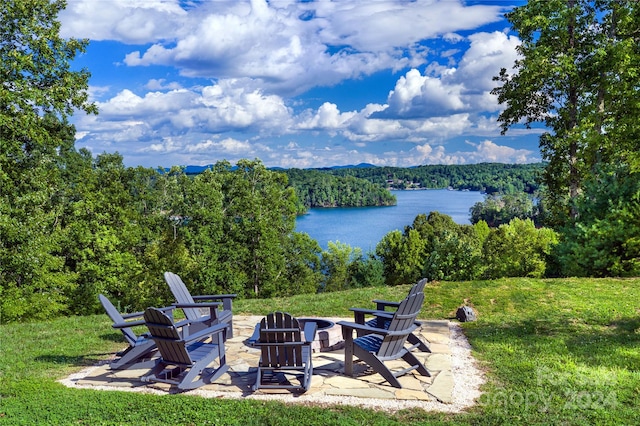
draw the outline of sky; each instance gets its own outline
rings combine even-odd
[[[503,107],[490,92],[501,68],[512,68],[519,42],[503,15],[523,1],[403,0],[305,0],[68,0],[67,8],[60,15],[62,37],[90,39],[88,49],[71,63],[74,69],[88,68],[90,98],[99,108],[99,115],[75,114],[72,121],[76,128],[76,148],[87,148],[94,154],[120,152],[126,166],[163,167],[213,164],[222,160],[259,159],[268,167],[299,168],[329,167],[367,163],[379,166],[408,167],[427,164],[469,164],[482,162],[529,163],[542,161],[538,145],[540,130],[513,129],[501,136],[497,117]]]

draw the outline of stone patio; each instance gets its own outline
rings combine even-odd
[[[260,390],[254,393],[251,389],[256,377],[256,368],[260,354],[259,350],[247,344],[247,338],[253,333],[255,325],[263,317],[259,316],[233,316],[235,338],[227,340],[226,349],[229,372],[215,382],[185,393],[220,398],[242,398],[277,399],[286,402],[297,402],[348,403],[374,407],[389,406],[391,410],[409,406],[417,406],[440,411],[459,411],[467,402],[454,401],[454,391],[456,376],[455,360],[452,354],[452,337],[466,341],[457,324],[444,320],[423,321],[419,333],[428,342],[432,353],[414,352],[431,373],[431,377],[425,377],[414,371],[400,378],[403,388],[399,389],[390,386],[379,374],[375,373],[364,363],[356,362],[354,366],[355,377],[344,376],[344,358],[343,341],[328,348],[316,349],[313,354],[313,376],[310,390],[303,394],[294,393],[284,390]],[[119,371],[110,370],[107,363],[84,370],[62,381],[72,387],[162,393],[174,393],[169,385],[161,383],[145,383],[138,380],[149,370],[144,368]],[[387,363],[392,369],[407,367],[403,360]],[[337,325],[325,332],[334,335],[341,332],[341,327]],[[325,318],[336,323],[341,320],[353,320],[342,318]],[[451,333],[458,331],[457,338]],[[457,378],[464,381],[464,375]]]

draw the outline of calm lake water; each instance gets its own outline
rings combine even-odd
[[[307,233],[320,244],[323,249],[327,249],[329,241],[337,241],[348,244],[352,247],[359,247],[365,252],[374,251],[377,244],[388,232],[397,229],[403,231],[405,226],[410,225],[418,214],[436,211],[451,216],[456,223],[463,224],[470,224],[470,218],[469,209],[476,203],[484,200],[484,194],[474,191],[451,191],[443,189],[436,190],[392,191],[397,199],[397,205],[388,207],[334,208],[312,208],[306,215],[298,217],[296,224],[296,231]]]

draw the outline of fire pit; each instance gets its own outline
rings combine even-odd
[[[304,329],[304,325],[308,322],[315,322],[317,326],[316,338],[312,344],[312,351],[317,352],[332,351],[340,348],[343,340],[341,327],[336,326],[334,322],[320,318],[298,318],[301,328]]]

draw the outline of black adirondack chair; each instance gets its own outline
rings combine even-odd
[[[125,349],[117,354],[117,358],[110,363],[110,369],[125,369],[135,364],[153,365],[151,359],[154,355],[156,351],[156,345],[147,332],[137,336],[132,327],[144,325],[143,312],[138,312],[126,314],[121,314],[106,296],[100,294],[99,299],[107,314],[113,322],[112,327],[121,331],[129,346]],[[137,365],[142,367],[144,365]]]
[[[165,272],[164,277],[171,290],[176,302],[175,306],[182,309],[187,319],[191,321],[204,321],[206,326],[213,324],[222,323],[226,324],[227,328],[225,339],[233,337],[232,310],[232,301],[238,295],[234,294],[225,294],[196,296],[192,296],[182,279],[177,274],[170,272]],[[211,304],[203,304],[202,301],[220,301],[212,303],[218,303],[217,309],[212,309],[207,313],[203,312],[203,308],[210,308]]]
[[[424,298],[424,293],[418,293],[409,296],[402,301],[393,315],[387,328],[378,328],[352,322],[340,321],[345,341],[345,375],[353,376],[353,356],[363,361],[384,377],[387,382],[396,388],[403,388],[397,378],[411,371],[416,370],[423,376],[431,376],[428,371],[412,352],[419,344],[406,346],[407,338],[417,327],[416,318],[421,308]],[[385,365],[386,361],[396,360],[401,358],[411,366],[398,371],[392,371]],[[358,338],[353,338],[354,330],[358,332]]]
[[[364,324],[372,327],[381,328],[388,328],[394,312],[400,306],[401,302],[382,300],[372,300],[376,305],[376,309],[350,308],[354,313],[354,321],[359,324]],[[411,333],[408,337],[408,341],[413,345],[417,345],[418,349],[424,352],[431,352],[428,345],[416,333]],[[428,279],[422,279],[411,287],[407,296],[423,292]],[[366,321],[366,316],[372,316],[375,317]],[[420,327],[421,323],[415,323]]]
[[[144,317],[146,325],[152,338],[155,342],[160,356],[156,360],[155,366],[151,370],[148,375],[142,377],[142,381],[170,383],[182,391],[196,388],[214,381],[227,371],[229,367],[226,363],[225,349],[223,335],[226,328],[226,324],[218,324],[197,332],[181,332],[170,316],[156,308],[150,307],[145,310]],[[217,368],[207,368],[217,359]],[[189,326],[189,321],[181,323],[183,328]]]
[[[309,389],[313,372],[311,344],[315,338],[317,327],[316,322],[306,322],[302,332],[298,320],[287,313],[279,312],[273,312],[262,319],[258,326],[259,339],[253,344],[261,349],[261,355],[258,366],[256,382],[252,389],[270,388],[296,390],[304,392]],[[297,384],[292,384],[286,377],[286,373],[291,373],[299,371]]]

